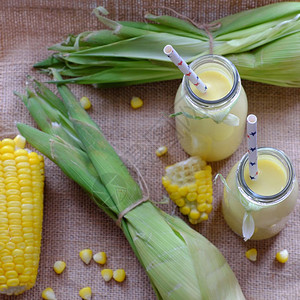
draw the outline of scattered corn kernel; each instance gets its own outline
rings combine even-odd
[[[56,261],[54,264],[53,268],[54,270],[57,274],[61,274],[64,270],[66,266],[66,263],[63,261]]]
[[[91,103],[88,97],[83,97],[80,99],[80,103],[82,107],[86,110],[90,108],[91,107]]]
[[[48,300],[57,300],[57,299],[54,292],[52,288],[49,287],[45,289],[42,293],[42,298]]]
[[[162,147],[157,148],[156,152],[155,152],[158,157],[160,157],[166,154],[168,150],[169,149],[165,146],[160,146]]]
[[[85,264],[89,264],[92,258],[92,250],[90,249],[85,249],[81,251],[80,251],[79,255],[82,260]]]
[[[16,150],[19,149],[24,149],[26,144],[26,139],[21,135],[17,135],[14,139],[15,144],[15,148]]]
[[[106,254],[105,252],[100,252],[96,253],[93,257],[94,261],[97,263],[101,264],[105,264],[107,259]]]
[[[115,281],[119,282],[123,282],[125,280],[126,274],[124,269],[118,269],[113,272],[113,277]]]
[[[90,287],[85,287],[83,288],[79,291],[79,293],[80,297],[85,300],[91,300],[92,298],[92,291]]]
[[[286,263],[289,257],[289,254],[287,250],[285,248],[284,250],[277,252],[276,257],[277,261],[281,263]]]
[[[103,269],[102,271],[101,269],[101,274],[104,280],[106,281],[110,281],[112,279],[113,275],[113,270],[109,269]]]
[[[247,250],[245,254],[247,258],[251,261],[256,261],[257,259],[257,250],[254,248],[249,249],[248,252]]]
[[[196,156],[167,167],[165,175],[162,179],[162,183],[169,195],[170,199],[174,201],[179,208],[180,206],[180,212],[185,215],[188,215],[190,223],[195,224],[208,219],[208,214],[210,214],[212,210],[212,206],[211,204],[213,199],[212,194],[212,173],[211,167],[207,165],[201,158]]]
[[[133,109],[137,109],[143,106],[143,100],[141,98],[137,97],[132,97],[131,102],[131,106]]]

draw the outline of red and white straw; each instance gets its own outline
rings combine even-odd
[[[251,114],[247,116],[247,130],[248,150],[249,171],[250,180],[256,180],[258,175],[257,154],[257,118],[255,115]]]
[[[200,79],[197,75],[190,67],[179,55],[174,48],[170,45],[166,45],[163,50],[164,52],[170,59],[180,70],[183,74],[187,76],[190,81],[192,82],[201,93],[205,93],[207,89],[207,86]]]

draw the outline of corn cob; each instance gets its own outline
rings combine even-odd
[[[0,246],[0,293],[10,295],[14,294],[17,295],[34,286],[37,275],[40,251],[43,209],[43,190],[44,180],[43,169],[44,165],[42,156],[19,148],[12,139],[3,139],[0,143]]]
[[[169,195],[170,199],[179,207],[181,213],[188,216],[190,223],[195,224],[208,219],[208,216],[212,210],[212,180],[211,167],[204,162],[200,157],[192,157],[188,159],[167,167],[165,176],[162,178],[162,182]]]

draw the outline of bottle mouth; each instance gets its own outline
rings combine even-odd
[[[188,93],[192,100],[196,104],[200,104],[206,106],[210,106],[220,104],[232,99],[236,95],[240,81],[240,77],[238,72],[236,68],[233,63],[224,57],[223,56],[215,55],[209,54],[211,55],[206,55],[202,56],[191,63],[190,66],[194,72],[197,68],[206,64],[215,64],[220,66],[227,70],[232,78],[233,85],[230,91],[223,97],[219,99],[215,100],[207,100],[203,99],[195,94],[190,86],[190,82],[186,75],[184,75],[183,80]]]
[[[257,149],[259,155],[267,155],[275,157],[284,167],[287,173],[287,181],[284,188],[277,193],[272,195],[267,196],[258,194],[251,190],[247,184],[244,177],[244,171],[245,167],[248,162],[248,152],[243,156],[237,168],[237,185],[240,192],[245,197],[254,204],[267,205],[278,203],[282,201],[291,193],[295,176],[294,169],[290,160],[284,152],[280,150],[273,148],[262,147]]]

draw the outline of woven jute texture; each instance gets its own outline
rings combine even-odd
[[[53,163],[46,159],[46,182],[45,189],[43,235],[39,273],[36,286],[18,297],[0,296],[0,299],[41,300],[41,291],[50,285],[55,291],[58,299],[70,300],[79,299],[78,290],[88,284],[92,288],[94,300],[107,299],[149,300],[156,299],[147,276],[134,255],[122,232],[91,200],[77,185],[69,180]],[[91,13],[96,6],[103,5],[109,10],[111,18],[119,20],[142,20],[145,12],[164,13],[162,6],[168,6],[200,23],[212,21],[221,17],[276,1],[233,0],[189,1],[129,0],[125,1],[59,0],[1,0],[0,16],[0,138],[13,137],[17,134],[16,121],[35,125],[24,105],[13,94],[13,90],[24,91],[27,74],[33,75],[42,81],[48,78],[32,69],[32,65],[49,54],[47,47],[62,40],[69,34],[101,28],[95,17]],[[180,147],[175,135],[174,121],[165,116],[172,110],[175,93],[180,82],[177,80],[139,86],[98,90],[90,86],[71,85],[71,89],[78,97],[89,96],[93,105],[90,114],[101,127],[107,138],[119,153],[134,161],[148,183],[152,200],[159,201],[166,194],[161,184],[164,167],[188,157]],[[274,238],[259,242],[251,241],[245,242],[228,228],[221,213],[222,185],[219,181],[214,187],[214,209],[208,221],[192,227],[210,240],[223,253],[236,275],[247,299],[254,300],[300,299],[300,258],[299,243],[300,237],[299,202],[284,230]],[[258,141],[260,146],[269,146],[284,150],[292,160],[298,175],[300,166],[300,104],[299,89],[284,88],[243,81],[249,102],[249,112],[256,114],[259,120],[259,134]],[[87,266],[82,263],[77,253],[84,248],[90,248],[94,251],[105,251],[108,257],[107,268],[125,268],[128,277],[121,285],[113,281],[106,283],[102,280],[100,272],[102,268],[94,263]],[[227,175],[232,166],[239,160],[246,150],[246,140],[230,158],[212,165],[213,173]],[[274,260],[276,251],[287,248],[291,257],[285,265],[281,265]],[[53,263],[57,260],[65,260],[67,264],[65,272],[59,276],[53,272]],[[144,101],[143,109],[135,111],[130,108],[131,96],[140,96]],[[254,264],[245,258],[245,251],[253,247],[258,249],[258,259]],[[165,211],[182,217],[173,203],[158,205]],[[169,149],[168,155],[160,158],[155,156],[155,148],[165,144]]]

